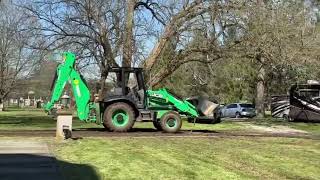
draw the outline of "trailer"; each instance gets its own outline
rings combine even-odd
[[[320,84],[313,81],[306,84],[296,84],[292,86],[291,87],[289,92],[290,96],[289,99],[290,103],[289,116],[289,120],[293,121],[297,121],[297,120],[301,121],[316,122],[316,121],[320,122]]]
[[[272,96],[271,97],[271,114],[273,118],[281,118],[288,119],[290,106],[290,100],[289,95],[274,95]]]

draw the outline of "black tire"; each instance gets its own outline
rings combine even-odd
[[[153,121],[153,123],[154,127],[159,131],[162,131],[163,130],[160,124],[160,120],[158,119],[157,119]]]
[[[162,116],[160,120],[160,125],[163,131],[169,133],[173,133],[177,132],[181,129],[182,123],[182,121],[180,116],[177,112],[171,111],[169,111]]]
[[[283,115],[287,117],[285,119],[285,117],[283,118],[289,122],[294,122],[295,120],[296,119],[292,118],[288,115]]]
[[[235,118],[239,119],[237,118],[241,118],[241,116],[240,112],[236,112],[235,117]]]
[[[106,109],[105,108],[104,115],[103,124],[106,129],[110,131],[119,132],[126,132],[130,130],[133,127],[135,120],[134,112],[131,106],[126,103],[120,102],[109,105]],[[118,114],[121,114],[121,115],[118,115],[119,119],[120,120],[116,119],[118,117],[114,116]],[[117,124],[117,122],[123,122],[123,124]],[[123,115],[122,114],[125,114],[125,118]]]
[[[212,124],[216,124],[221,122],[221,118],[216,116],[216,113],[214,116],[214,120],[213,118],[210,123]]]

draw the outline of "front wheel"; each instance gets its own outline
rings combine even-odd
[[[174,133],[179,131],[181,129],[182,123],[180,116],[177,112],[171,111],[169,111],[162,116],[160,120],[160,125],[164,132],[170,133]]]
[[[221,121],[221,116],[218,117],[217,114],[214,114],[214,119],[212,119],[210,123],[213,124],[220,123]]]
[[[241,116],[240,112],[236,112],[235,117],[235,118],[239,119],[237,118],[241,118]]]
[[[105,128],[111,131],[120,132],[125,132],[129,130],[133,127],[134,123],[134,112],[131,106],[126,103],[120,102],[109,105],[104,112],[104,120],[103,124]]]

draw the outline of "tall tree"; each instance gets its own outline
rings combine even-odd
[[[141,1],[130,0],[124,1],[101,1],[97,0],[91,1],[80,0],[80,1],[71,0],[55,1],[43,0],[41,1],[34,1],[24,6],[29,12],[30,17],[39,19],[43,26],[39,29],[43,31],[43,35],[47,40],[45,43],[47,50],[54,50],[64,47],[77,52],[80,56],[80,63],[87,65],[93,63],[99,67],[101,75],[101,82],[103,83],[107,74],[107,70],[109,66],[117,66],[122,62],[122,66],[130,66],[132,63],[133,51],[136,47],[135,38],[133,32],[134,28],[138,26],[148,26],[143,24],[135,25],[134,21],[135,19],[134,10],[147,10],[141,13],[151,13],[151,15],[145,15],[145,19],[154,19],[161,24],[151,28],[157,31],[162,31],[162,34],[145,62],[146,69],[151,70],[154,64],[156,64],[164,50],[170,44],[176,46],[184,40],[179,37],[190,31],[193,24],[198,24],[194,19],[201,20],[201,16],[207,13],[205,19],[208,19],[208,14],[213,8],[222,6],[222,2],[210,4],[203,0],[175,2],[167,1],[160,1],[156,3],[151,0]],[[175,70],[182,64],[191,60],[188,56],[191,52],[191,48],[187,51],[183,51],[171,58],[185,59],[189,58],[188,60],[177,63],[173,61],[169,63],[177,64],[168,70],[162,70],[155,74],[150,81],[150,85],[156,85]],[[194,48],[195,53],[201,53],[205,48],[198,49]]]
[[[136,0],[127,0],[126,4],[127,12],[125,24],[125,32],[123,53],[123,57],[122,66],[125,67],[131,67],[132,59],[133,55],[133,51],[134,43],[133,39],[134,17],[134,13],[136,2]]]
[[[235,47],[239,42],[231,42],[225,47],[221,42],[221,36],[228,27],[234,26],[238,23],[231,18],[227,18],[228,11],[231,7],[238,6],[232,2],[216,1],[211,1],[209,2],[201,0],[197,0],[191,2],[187,1],[181,10],[171,16],[170,20],[166,24],[162,33],[158,41],[155,45],[145,62],[144,67],[153,73],[148,83],[152,86],[156,86],[175,71],[182,65],[191,62],[197,61],[205,64],[209,64],[226,56],[231,49]],[[199,36],[200,33],[203,41],[200,43],[194,43],[195,36]],[[159,66],[163,66],[163,68],[159,68]]]
[[[316,52],[317,47],[306,42],[306,40],[314,36],[314,27],[308,17],[308,9],[303,2],[299,2],[291,1],[290,3],[284,2],[266,2],[258,0],[256,4],[252,4],[248,9],[249,17],[247,23],[247,32],[246,41],[248,46],[246,52],[251,53],[252,58],[254,58],[257,64],[256,100],[257,115],[260,117],[264,117],[267,86],[267,81],[275,81],[268,78],[267,74],[275,67],[284,66],[303,63],[302,59],[311,62],[313,58],[311,54],[306,53],[310,50]],[[317,42],[316,39],[312,39],[313,43]]]
[[[10,2],[6,2],[3,6],[0,6],[0,111],[3,107],[3,101],[14,88],[16,84],[18,79],[22,79],[27,78],[33,68],[40,59],[41,58],[36,51],[31,51],[29,47],[32,44],[38,42],[34,31],[30,30],[31,25],[32,27],[38,26],[37,21],[29,19],[23,16],[22,10],[16,7]]]
[[[68,49],[77,53],[78,57],[78,67],[83,67],[90,66],[100,71],[100,75],[101,93],[104,89],[104,83],[108,73],[108,67],[119,66],[116,60],[120,55],[123,41],[123,23],[125,2],[121,1],[101,1],[97,0],[93,1],[81,0],[67,0],[59,1],[43,0],[41,1],[32,1],[22,6],[28,10],[29,17],[39,19],[42,25],[38,30],[42,30],[41,35],[47,39],[42,46],[46,51],[55,51],[61,49],[65,50]]]

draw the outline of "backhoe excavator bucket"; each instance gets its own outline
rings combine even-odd
[[[219,107],[219,104],[213,102],[208,99],[209,98],[203,97],[192,97],[187,99],[187,101],[188,101],[195,106],[200,115],[208,117],[213,117],[214,115],[215,110]]]

